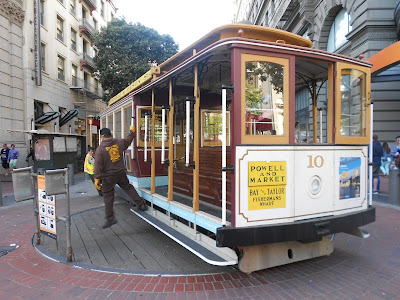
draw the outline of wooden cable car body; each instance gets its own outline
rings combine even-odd
[[[124,155],[129,178],[140,194],[150,203],[151,209],[146,212],[134,212],[209,263],[217,265],[237,265],[245,273],[328,254],[334,250],[329,236],[344,231],[364,238],[369,234],[358,228],[375,220],[375,210],[368,199],[368,148],[372,129],[370,113],[370,64],[356,59],[313,49],[310,41],[299,36],[279,30],[252,25],[234,24],[218,28],[200,40],[160,65],[151,66],[151,70],[111,100],[110,105],[101,115],[101,126],[110,128],[115,137],[125,137],[131,124],[138,128],[132,145]]]

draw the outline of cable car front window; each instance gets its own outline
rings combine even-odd
[[[267,62],[256,62],[246,62],[246,85],[245,89],[246,95],[246,110],[245,108],[246,135],[284,135],[284,110],[283,79],[284,67],[278,64]]]
[[[366,137],[366,106],[364,105],[366,101],[366,74],[360,71],[351,69],[342,69],[341,84],[340,88],[341,92],[341,127],[340,132],[341,136]]]

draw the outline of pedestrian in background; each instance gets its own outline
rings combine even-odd
[[[101,227],[104,229],[109,227],[117,223],[113,210],[114,200],[114,187],[117,184],[125,191],[138,206],[140,210],[144,211],[148,209],[145,200],[141,197],[140,197],[135,189],[129,182],[126,173],[123,157],[124,152],[132,142],[134,134],[135,127],[131,125],[129,135],[124,139],[115,139],[112,137],[110,129],[104,128],[100,130],[101,142],[100,146],[97,147],[95,157],[95,166],[94,170],[95,174],[95,185],[98,190],[102,190],[104,196],[106,223]]]
[[[378,137],[375,133],[375,135],[373,135],[373,159],[372,164],[373,162],[373,193],[378,193],[378,188],[379,174],[381,163],[381,158],[383,155],[383,150],[381,145],[379,141],[378,142]]]
[[[94,183],[94,166],[95,162],[94,153],[94,148],[90,147],[88,148],[88,152],[85,158],[84,165],[84,172],[86,172],[89,176],[92,182]],[[99,191],[96,186],[99,196],[103,196],[102,193],[101,188]]]
[[[400,136],[397,136],[396,139],[396,143],[397,145],[392,149],[391,154],[393,163],[393,167],[396,169],[399,169],[400,167]]]
[[[19,155],[19,151],[16,149],[14,144],[11,144],[11,148],[8,155],[8,160],[10,167],[10,168],[15,169],[17,168],[17,162]]]
[[[384,142],[382,145],[383,151],[383,155],[381,159],[381,166],[380,168],[383,173],[385,176],[389,175],[389,171],[391,162],[391,156],[390,154],[391,152],[387,142]]]
[[[5,175],[8,175],[9,170],[8,155],[10,150],[7,145],[8,144],[3,144],[3,149],[1,151],[1,159],[2,165],[5,170]]]

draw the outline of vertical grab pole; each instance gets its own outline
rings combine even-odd
[[[226,89],[223,85],[222,90],[222,217],[221,215],[222,221],[222,226],[226,226],[226,120]]]
[[[165,108],[162,108],[162,141],[161,158],[161,164],[164,164],[165,160]]]
[[[173,179],[174,153],[173,149],[175,148],[173,143],[174,137],[173,138],[174,132],[174,108],[172,94],[172,79],[170,79],[169,82],[169,102],[170,108],[168,117],[169,129],[169,137],[168,142],[169,146],[168,155],[169,159],[168,176],[168,201],[172,201],[173,199]]]
[[[149,115],[145,114],[145,125],[144,142],[144,162],[147,162],[147,133],[148,127],[147,129],[148,116]]]
[[[134,103],[132,99],[132,107],[131,109],[132,113],[131,122],[131,126],[135,126],[134,108]],[[134,139],[132,140],[131,149],[131,159],[134,159]]]
[[[371,101],[370,110],[370,136],[369,155],[369,201],[369,205],[372,206],[372,202],[373,182],[373,168],[372,164],[373,158],[373,104]]]
[[[189,138],[190,130],[190,99],[188,98],[186,98],[186,155],[185,166],[188,167],[189,167],[189,163],[190,147],[190,136]]]
[[[319,112],[319,119],[320,125],[319,123],[320,127],[319,125],[320,129],[320,143],[322,143],[323,142],[322,137],[323,139],[322,124],[322,118],[323,116],[322,111],[322,107]]]

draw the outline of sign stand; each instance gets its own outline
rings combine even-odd
[[[72,261],[72,257],[71,234],[71,228],[70,207],[69,184],[68,168],[64,168],[66,169],[48,170],[45,173],[45,190],[47,195],[51,195],[54,197],[59,194],[66,194],[66,221],[67,243],[67,261],[70,262]]]

